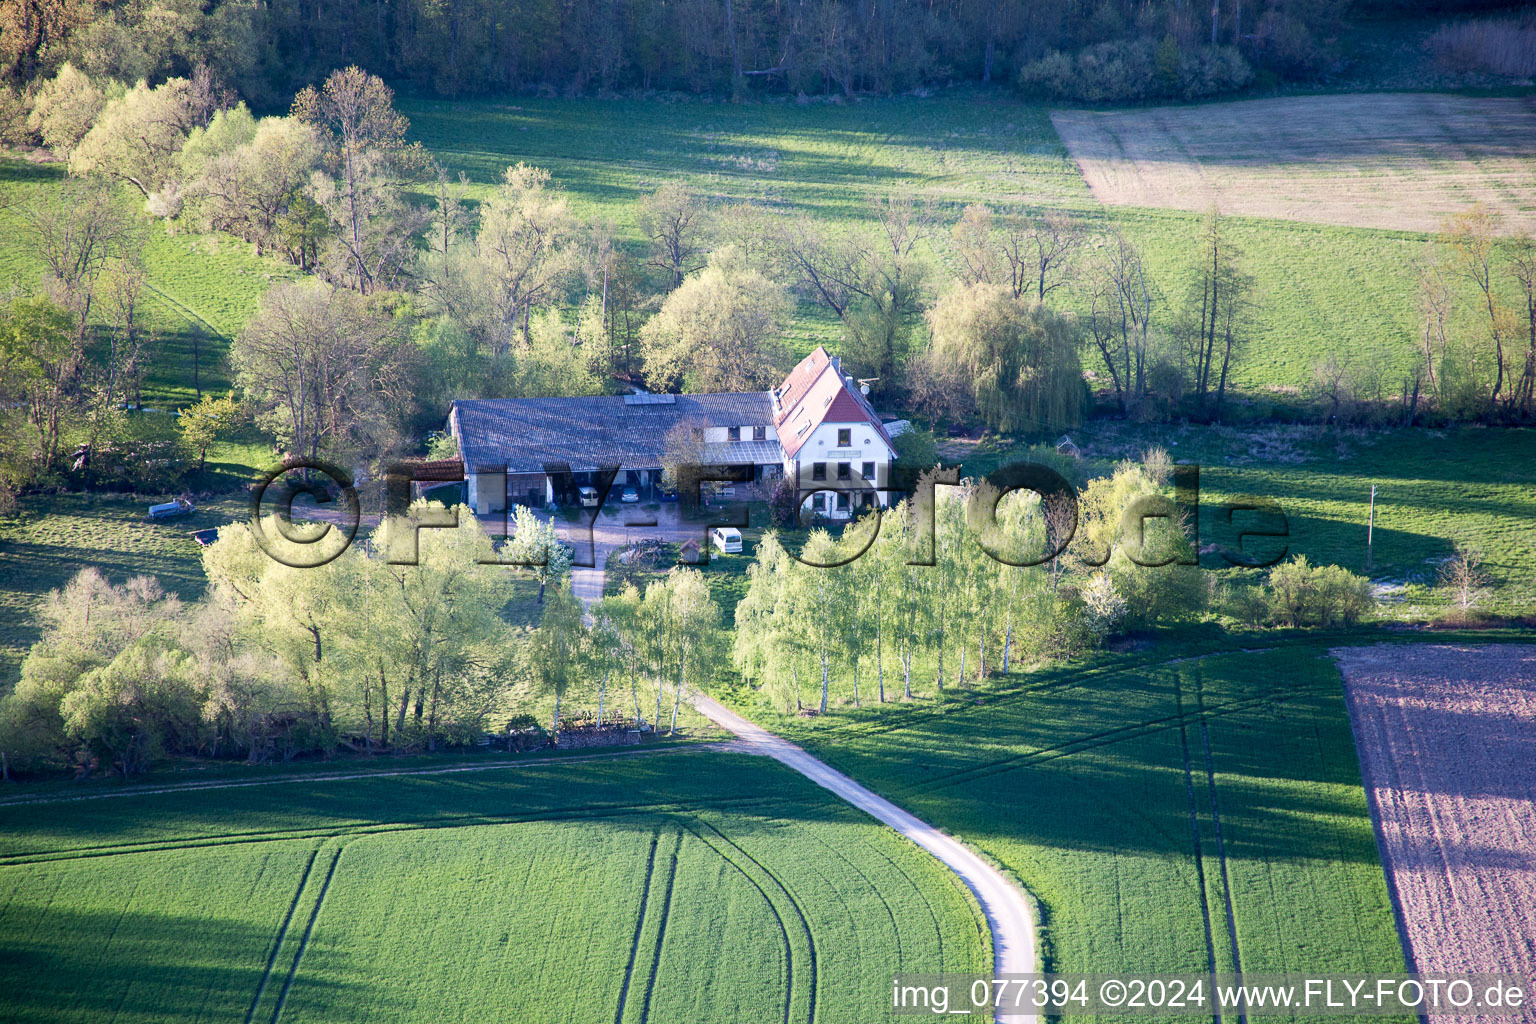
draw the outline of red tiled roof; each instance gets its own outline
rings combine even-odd
[[[779,410],[775,419],[776,424],[781,423],[801,400],[823,371],[830,363],[831,359],[824,347],[819,346],[791,370],[778,390],[779,400]]]
[[[819,425],[825,423],[862,423],[871,425],[889,448],[893,446],[879,419],[864,397],[851,387],[823,348],[819,347],[789,374],[781,388],[781,410],[775,421],[778,436],[787,458],[793,458]],[[808,421],[810,425],[801,432],[798,427]],[[806,378],[814,366],[814,375]]]
[[[413,482],[459,482],[465,479],[463,464],[459,459],[447,459],[443,460],[410,460],[405,463]]]

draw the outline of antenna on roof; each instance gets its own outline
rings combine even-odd
[[[870,393],[870,385],[881,378],[865,378],[858,380],[860,393],[867,397]],[[854,378],[849,377],[850,381]]]

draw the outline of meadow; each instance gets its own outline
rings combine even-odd
[[[1046,964],[1055,971],[1324,971],[1400,972],[1404,965],[1364,796],[1339,674],[1323,648],[1305,643],[1236,651],[1229,644],[1170,659],[1168,651],[1104,654],[1077,665],[1016,674],[929,700],[807,719],[782,715],[743,696],[754,716],[933,824],[961,838],[1015,875],[1041,903]]]
[[[230,342],[256,308],[256,302],[273,281],[296,278],[297,270],[282,261],[255,255],[249,245],[223,234],[171,234],[162,222],[146,220],[140,224],[145,280],[141,301],[155,341],[141,392],[146,407],[176,408],[196,402],[198,386],[218,396],[230,387],[229,369],[225,358]],[[16,205],[47,202],[66,173],[62,164],[39,164],[0,155],[0,237],[11,240],[0,246],[0,287],[25,291],[35,288],[45,267],[40,257],[25,241],[31,231]]]
[[[1148,447],[1163,446],[1176,461],[1200,466],[1200,544],[1233,545],[1244,519],[1229,520],[1226,506],[1248,495],[1274,499],[1285,514],[1289,534],[1285,539],[1250,538],[1243,550],[1260,555],[1302,554],[1315,564],[1338,564],[1381,583],[1388,610],[1402,603],[1404,612],[1437,608],[1446,598],[1432,593],[1439,567],[1460,542],[1480,549],[1491,585],[1486,604],[1490,609],[1527,609],[1536,604],[1536,495],[1536,431],[1472,427],[1383,431],[1333,430],[1315,426],[1264,427],[1142,426],[1096,420],[1071,433],[1084,452],[1081,477],[1109,472],[1120,458],[1138,458]],[[1009,462],[1031,458],[1028,444],[999,441],[975,447],[961,462],[964,474],[980,477]],[[1216,553],[1206,553],[1201,564],[1233,581],[1253,578],[1257,571],[1234,569]],[[1367,536],[1373,483],[1377,487],[1371,550],[1367,558]]]
[[[521,161],[548,168],[578,213],[611,222],[624,243],[639,248],[643,241],[635,222],[635,201],[666,181],[681,180],[718,203],[754,202],[773,210],[807,212],[835,229],[868,222],[870,200],[896,191],[931,201],[941,221],[927,252],[949,274],[948,226],[969,203],[985,203],[1000,211],[1066,210],[1100,231],[1116,226],[1139,243],[1168,315],[1185,303],[1204,212],[1101,206],[1051,123],[1049,109],[993,92],[959,89],[926,98],[869,99],[847,104],[661,102],[632,100],[400,101],[413,132],[454,173],[466,173],[481,196],[508,165]],[[1235,368],[1234,387],[1265,401],[1294,406],[1314,382],[1314,368],[1330,353],[1380,374],[1390,392],[1413,361],[1418,334],[1414,261],[1425,245],[1426,234],[1234,216],[1229,221],[1256,284],[1256,304],[1247,342]],[[837,351],[840,325],[820,308],[802,301],[790,329],[790,345],[800,355],[822,343]]]
[[[774,210],[807,212],[835,229],[868,222],[868,201],[897,191],[930,201],[941,222],[926,252],[948,275],[948,226],[967,203],[984,202],[1001,211],[1067,210],[1095,229],[1120,228],[1140,244],[1165,307],[1164,327],[1185,299],[1198,246],[1201,212],[1100,205],[1056,131],[1048,109],[996,92],[960,88],[933,96],[798,105],[787,102],[744,104],[642,100],[433,100],[401,96],[398,106],[412,121],[412,133],[453,173],[471,178],[471,200],[485,196],[507,166],[522,161],[549,169],[579,215],[611,223],[621,243],[638,252],[644,244],[635,221],[635,201],[666,181],[681,180],[720,204],[750,201]],[[1234,388],[1267,402],[1293,406],[1314,384],[1314,369],[1329,353],[1379,376],[1390,392],[1413,362],[1418,334],[1415,261],[1427,234],[1233,215],[1229,222],[1257,285],[1251,328],[1234,372]],[[161,343],[145,383],[145,403],[173,407],[195,400],[192,349],[197,338],[200,384],[216,393],[229,385],[222,356],[269,283],[295,276],[295,269],[227,236],[174,234],[153,222],[145,225],[146,304]],[[11,203],[42,198],[63,173],[61,166],[0,158],[0,197]],[[796,354],[840,342],[840,326],[824,309],[804,300],[798,305],[787,339]],[[41,266],[24,245],[0,246],[0,282],[33,285]],[[1450,173],[1455,162],[1427,147],[1406,157]],[[13,239],[25,234],[17,211],[0,208],[0,229]],[[1460,298],[1470,307],[1471,285],[1459,282]]]
[[[883,1005],[896,970],[984,970],[991,960],[989,934],[968,891],[927,855],[778,765],[740,755],[699,752],[570,764],[534,764],[449,776],[290,782],[248,789],[116,796],[82,803],[0,807],[0,972],[10,1021],[47,1021],[466,1019],[488,1011],[510,1019],[584,1022],[661,1020],[860,1021]]]

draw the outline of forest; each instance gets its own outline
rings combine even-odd
[[[1210,5],[1184,0],[939,0],[884,0],[864,5],[838,0],[520,0],[403,0],[157,0],[6,0],[0,7],[0,76],[18,91],[71,63],[93,77],[130,82],[188,75],[199,64],[209,64],[259,110],[278,108],[297,90],[344,66],[358,64],[402,87],[448,96],[530,89],[557,96],[631,90],[731,96],[896,93],[962,81],[1014,83],[1052,94],[1080,92],[1087,98],[1193,97],[1242,87],[1258,75],[1267,81],[1306,80],[1336,72],[1346,59],[1339,36],[1352,22],[1391,13],[1433,13],[1416,4],[1337,0],[1217,0]],[[1464,2],[1437,5],[1434,14],[1493,5]]]

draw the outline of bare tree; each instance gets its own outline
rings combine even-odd
[[[1521,288],[1521,296],[1525,309],[1525,326],[1527,338],[1527,348],[1519,379],[1514,385],[1511,401],[1528,417],[1536,410],[1536,370],[1536,238],[1527,232],[1509,240],[1507,249],[1512,271]]]
[[[461,171],[456,180],[451,180],[445,168],[433,161],[434,181],[432,188],[433,207],[427,241],[431,252],[445,254],[467,237],[473,217],[466,201],[471,184],[467,174]]]
[[[1145,395],[1152,315],[1155,293],[1146,273],[1140,252],[1125,235],[1116,230],[1106,239],[1104,251],[1093,264],[1088,277],[1088,331],[1111,377],[1122,412],[1129,412],[1130,404]]]
[[[348,273],[359,292],[369,293],[403,264],[410,251],[409,240],[422,225],[424,217],[401,199],[399,189],[422,180],[430,161],[419,143],[406,143],[409,121],[393,109],[393,92],[378,78],[355,66],[331,73],[321,89],[307,88],[294,97],[292,116],[321,130],[330,142],[325,159],[331,174],[317,175],[311,192],[330,217],[343,250]]]
[[[1492,580],[1481,567],[1483,556],[1481,550],[1464,542],[1457,542],[1455,549],[1455,554],[1442,565],[1439,571],[1439,581],[1452,595],[1463,615],[1482,600],[1487,594],[1486,587]]]
[[[929,269],[916,250],[935,222],[932,208],[915,202],[911,196],[893,194],[874,199],[869,205],[875,224],[871,231],[830,232],[806,216],[785,221],[775,239],[778,261],[802,289],[838,316],[844,327],[847,357],[864,372],[885,381],[899,360],[909,355],[925,293]]]
[[[361,295],[313,281],[276,284],[263,295],[255,314],[234,341],[229,354],[237,380],[257,410],[258,422],[271,431],[290,452],[313,458],[325,453],[350,455],[365,447],[380,453],[394,440],[393,425],[408,416],[411,406],[409,385],[398,371],[401,348],[392,316],[369,307]]]
[[[156,336],[147,322],[140,301],[146,278],[144,267],[136,255],[119,262],[108,277],[100,307],[103,311],[110,348],[106,368],[105,402],[110,407],[120,394],[123,401],[142,407],[141,386],[149,350]]]
[[[1452,306],[1452,294],[1438,250],[1430,243],[1418,262],[1419,308],[1421,319],[1421,342],[1425,373],[1430,384],[1438,393],[1439,385],[1436,368],[1449,342],[1448,327]]]
[[[706,225],[707,208],[703,198],[679,182],[673,181],[663,185],[640,201],[637,220],[641,231],[651,242],[654,251],[649,264],[670,273],[672,279],[671,288],[678,287],[689,270],[697,266],[704,249],[704,229]]]
[[[1080,224],[1064,213],[1052,210],[1039,217],[999,216],[986,206],[974,204],[967,207],[951,230],[956,252],[962,264],[962,279],[968,284],[980,282],[1009,284],[1016,299],[1031,291],[1035,300],[1043,302],[1048,295],[1066,283],[1066,271],[1087,240],[1087,234]]]
[[[998,254],[994,244],[995,218],[992,209],[982,204],[970,204],[964,210],[960,218],[950,230],[954,251],[961,263],[960,277],[963,284],[997,283],[1000,276]]]
[[[1195,321],[1185,325],[1186,344],[1196,393],[1202,403],[1208,402],[1214,390],[1214,408],[1219,417],[1234,356],[1246,330],[1254,280],[1242,270],[1242,252],[1231,238],[1222,215],[1214,207],[1207,215],[1202,240],[1202,253],[1187,312]]]
[[[94,179],[69,179],[11,207],[30,229],[33,250],[45,265],[46,274],[76,317],[76,340],[83,339],[94,302],[97,282],[104,270],[114,262],[142,249],[142,241],[131,210],[122,200],[113,183]]]
[[[1026,219],[1009,234],[1010,263],[1021,268],[1024,264],[1023,256],[1027,253],[1032,270],[1037,301],[1043,302],[1049,293],[1066,283],[1066,272],[1072,259],[1084,243],[1086,236],[1080,224],[1060,211],[1049,211],[1043,217]],[[1024,277],[1016,272],[1016,282]],[[1014,292],[1020,294],[1017,283]]]
[[[1506,377],[1504,338],[1508,324],[1508,315],[1498,301],[1494,276],[1494,265],[1500,216],[1479,202],[1468,210],[1448,217],[1444,224],[1442,235],[1458,255],[1464,272],[1475,284],[1481,294],[1488,321],[1489,337],[1494,346],[1496,374],[1491,400],[1495,406],[1499,403]]]

